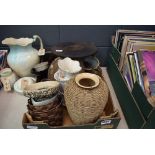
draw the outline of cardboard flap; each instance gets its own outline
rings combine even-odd
[[[141,128],[145,121],[144,117],[139,108],[132,94],[130,93],[128,88],[126,84],[124,79],[119,71],[119,70],[116,63],[115,62],[114,58],[111,56],[110,56],[109,61],[108,68],[107,70],[113,86],[117,97],[120,104],[125,117],[129,128]]]
[[[147,121],[148,116],[152,110],[153,108],[149,102],[148,102],[146,97],[145,96],[145,95],[142,90],[138,83],[136,82],[134,85],[134,87],[132,91],[132,93],[134,97],[137,102],[137,103],[145,118]]]

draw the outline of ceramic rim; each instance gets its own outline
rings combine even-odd
[[[77,75],[76,74],[75,80],[76,84],[81,87],[83,88],[90,89],[97,87],[99,84],[99,79],[100,79],[98,75],[89,73],[81,73]],[[89,79],[93,81],[94,83],[94,85],[90,86],[86,86],[79,83],[80,79],[81,81],[83,79]]]

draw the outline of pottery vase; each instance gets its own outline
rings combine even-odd
[[[2,44],[5,44],[9,46],[10,47],[10,51],[7,57],[7,61],[9,65],[15,72],[18,76],[23,77],[27,76],[31,76],[31,71],[34,65],[38,64],[39,62],[38,50],[37,50],[32,47],[32,43],[34,42],[34,39],[28,38],[22,38],[18,39],[12,38],[7,38],[2,41]]]
[[[70,117],[74,124],[80,125],[84,124],[93,123],[101,116],[107,103],[109,94],[109,90],[105,82],[98,76],[94,74],[86,73],[82,73],[80,74],[79,74],[74,78],[68,81],[66,85],[65,84],[64,93],[65,103]]]
[[[57,69],[58,69],[56,73],[55,71],[54,78],[55,80],[59,82],[60,82],[60,83],[63,89],[67,81],[74,77],[76,74],[80,72],[82,68],[81,67],[79,61],[72,60],[71,58],[67,57],[63,59],[58,59],[57,62]],[[53,68],[55,67],[53,66],[52,66]]]

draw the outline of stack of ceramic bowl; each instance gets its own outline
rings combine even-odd
[[[59,83],[56,81],[47,81],[45,82],[41,82],[29,85],[24,89],[24,95],[27,97],[29,97],[28,102],[27,109],[28,107],[28,112],[31,116],[34,122],[35,121],[42,121],[46,123],[50,126],[58,126],[62,125],[63,119],[63,110],[61,97],[59,94]]]

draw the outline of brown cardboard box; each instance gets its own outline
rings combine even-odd
[[[108,128],[117,128],[118,125],[121,118],[120,117],[118,110],[115,109],[113,105],[114,100],[113,102],[110,94],[109,96],[108,102],[104,110],[102,115],[96,122],[88,124],[82,125],[74,125],[69,116],[67,111],[65,107],[64,108],[64,114],[63,125],[61,126],[48,126],[48,124],[44,123],[30,123],[27,118],[26,115],[27,114],[24,114],[22,122],[23,128],[28,129],[91,129],[95,128],[99,129],[103,128],[107,129]]]

